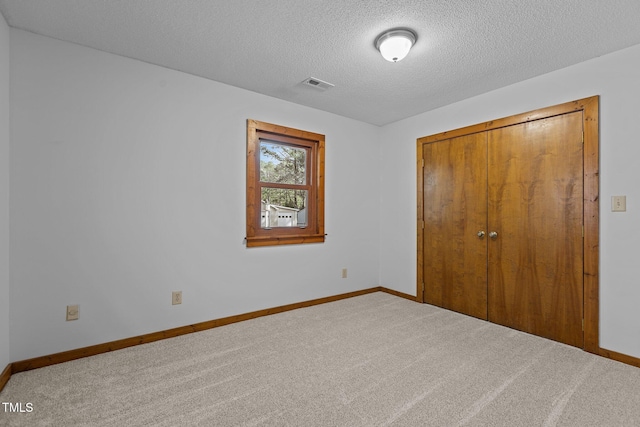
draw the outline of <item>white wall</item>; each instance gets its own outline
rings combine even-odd
[[[379,162],[378,131],[377,127],[156,66],[11,29],[11,123],[12,127],[11,224],[11,359],[15,361],[241,313],[377,286],[379,257],[379,189],[363,171],[375,171]],[[245,234],[245,170],[246,122],[248,118],[326,134],[326,243],[249,249],[242,244]],[[66,323],[64,310],[67,304],[80,304],[80,320]],[[172,290],[183,290],[183,305],[170,304]],[[348,268],[349,278],[341,279],[341,268]]]
[[[10,336],[9,319],[10,280],[9,263],[9,162],[10,128],[9,92],[10,82],[9,71],[10,53],[10,31],[1,13],[0,16],[0,372],[7,366],[10,360],[9,334]]]
[[[381,243],[381,285],[414,295],[416,291],[416,138],[595,95],[600,95],[600,258],[600,347],[640,358],[640,264],[638,260],[638,243],[640,239],[640,169],[638,165],[640,154],[637,126],[639,117],[638,104],[640,97],[640,45],[630,48],[469,99],[386,126],[382,130],[381,151],[382,184]],[[627,195],[627,213],[612,213],[610,200],[613,195]]]

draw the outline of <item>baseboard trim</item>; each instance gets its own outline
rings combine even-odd
[[[601,348],[600,349],[599,354],[604,357],[620,362],[640,368],[640,359],[635,357],[613,351]]]
[[[397,291],[383,287],[381,287],[378,289],[382,292],[388,293],[399,297],[407,299],[414,302],[418,302],[418,300],[416,296],[412,296],[412,295]]]
[[[9,374],[21,372],[61,363],[148,343],[214,328],[247,320],[297,309],[336,301],[381,291],[388,291],[381,287],[376,287],[358,291],[286,305],[218,319],[138,336],[53,354],[20,361],[13,362]]]
[[[5,386],[8,382],[11,377],[12,373],[12,365],[10,362],[2,372],[0,375],[0,393],[4,388]]]

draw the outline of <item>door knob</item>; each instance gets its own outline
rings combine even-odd
[[[485,232],[483,231],[479,231],[477,234],[478,238],[481,239],[485,236]]]
[[[494,231],[493,231],[489,233],[489,237],[493,240],[496,240],[498,236],[498,233]]]

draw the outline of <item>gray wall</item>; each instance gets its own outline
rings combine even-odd
[[[10,31],[2,15],[0,13],[0,373],[10,361],[9,330],[9,315],[10,283],[9,260],[9,162],[10,128],[9,92],[10,88],[9,70],[10,52]]]
[[[638,120],[637,102],[640,97],[640,81],[637,70],[640,66],[640,45],[633,47],[469,99],[386,126],[382,131],[381,149],[382,185],[381,224],[394,223],[394,227],[381,226],[381,285],[412,294],[416,293],[416,242],[415,235],[416,213],[416,138],[600,94],[600,239],[600,345],[605,348],[640,358],[640,287],[638,283],[640,272],[637,243],[640,239],[640,211],[637,204],[640,199],[640,169],[637,164],[640,153],[637,128]],[[627,195],[627,213],[611,213],[611,199],[613,195]],[[398,212],[406,212],[402,220],[398,222]]]

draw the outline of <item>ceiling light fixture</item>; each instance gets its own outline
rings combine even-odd
[[[417,40],[417,36],[413,31],[406,29],[393,29],[385,32],[378,36],[375,41],[375,46],[386,60],[392,62],[397,62],[403,59],[408,53]]]

